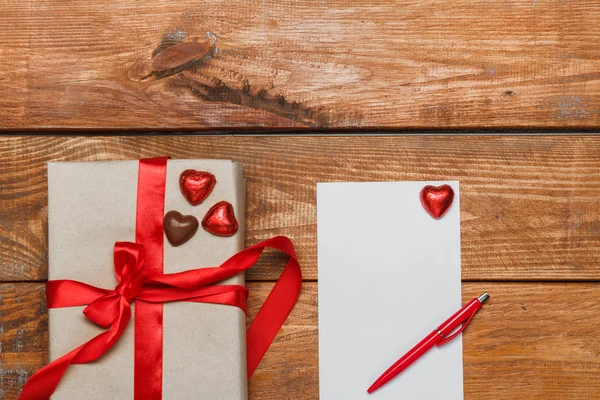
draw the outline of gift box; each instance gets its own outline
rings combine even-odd
[[[46,299],[49,312],[49,363],[31,376],[19,396],[19,400],[74,399],[127,399],[142,400],[187,399],[235,400],[248,398],[246,380],[250,378],[292,309],[300,293],[302,275],[292,241],[284,235],[270,238],[242,250],[244,227],[244,185],[241,166],[230,161],[206,160],[171,160],[164,157],[121,162],[55,163],[49,164],[49,280],[46,285]],[[286,266],[249,327],[245,329],[245,313],[248,291],[244,285],[243,272],[253,266],[266,248],[278,250],[290,256]]]
[[[113,247],[116,242],[136,242],[136,225],[146,216],[137,214],[141,187],[139,161],[55,162],[48,164],[49,280],[76,280],[100,288],[115,288],[119,283],[113,270]],[[225,305],[178,301],[163,303],[162,376],[162,398],[166,400],[185,399],[247,400],[246,341],[246,318],[242,309]],[[164,187],[164,203],[150,206],[165,208],[160,214],[174,210],[201,221],[213,205],[225,201],[232,205],[238,227],[233,236],[218,236],[200,227],[188,241],[175,247],[163,236],[163,262],[164,274],[200,268],[217,266],[242,249],[244,244],[244,205],[245,185],[240,164],[226,160],[167,160]],[[119,339],[110,350],[95,362],[70,366],[52,396],[54,400],[71,399],[134,399],[135,368],[134,363],[135,323],[137,302],[132,302],[132,318]],[[49,309],[49,359],[54,361],[104,331],[83,314],[84,306]],[[189,169],[209,172],[217,179],[214,188],[202,203],[194,206],[183,195],[180,182],[182,172]],[[244,285],[244,277],[242,272],[222,284]]]

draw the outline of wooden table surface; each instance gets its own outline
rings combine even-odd
[[[0,348],[0,399],[15,399],[30,375],[47,361],[47,317],[43,286],[47,273],[47,205],[46,162],[56,160],[104,160],[169,155],[175,158],[230,158],[244,163],[247,182],[247,245],[277,234],[289,235],[296,244],[305,279],[301,298],[250,383],[250,399],[269,399],[317,400],[318,394],[317,280],[315,186],[318,181],[461,180],[461,209],[463,298],[468,300],[484,290],[491,292],[491,300],[473,322],[464,339],[465,399],[470,400],[525,399],[600,399],[600,343],[597,332],[600,325],[600,173],[600,137],[535,137],[411,136],[407,137],[73,137],[0,137]],[[250,291],[249,317],[253,316],[270,289],[283,260],[270,253],[248,275]]]
[[[399,129],[422,128],[600,128],[600,29],[600,2],[587,0],[441,0],[410,0],[252,1],[246,0],[214,1],[181,0],[171,1],[109,0],[92,2],[85,0],[47,0],[41,1],[3,0],[0,13],[0,47],[0,129],[188,129],[195,130],[229,128],[368,128]]]

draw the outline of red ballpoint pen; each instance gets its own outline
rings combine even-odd
[[[482,303],[486,301],[489,297],[488,293],[483,293],[479,298],[475,298],[468,303],[415,346],[380,376],[368,389],[368,393],[372,393],[398,375],[420,357],[434,346],[440,346],[450,341],[459,335],[467,326],[477,311],[482,307]],[[454,333],[450,334],[461,325],[463,326]]]

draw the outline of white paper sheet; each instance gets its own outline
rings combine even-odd
[[[379,183],[325,183],[317,185],[319,338],[320,384],[320,400],[463,400],[462,337],[458,338],[446,345],[431,350],[396,378],[373,393],[368,395],[367,389],[390,365],[461,307],[460,230],[459,182],[383,182]],[[426,184],[439,185],[449,183],[455,192],[453,204],[447,214],[439,220],[432,218],[421,206],[419,192]]]

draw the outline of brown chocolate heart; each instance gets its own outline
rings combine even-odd
[[[183,215],[177,211],[172,210],[167,213],[164,218],[164,230],[169,243],[173,246],[179,246],[186,242],[194,236],[198,229],[199,225],[197,218],[191,215]]]

